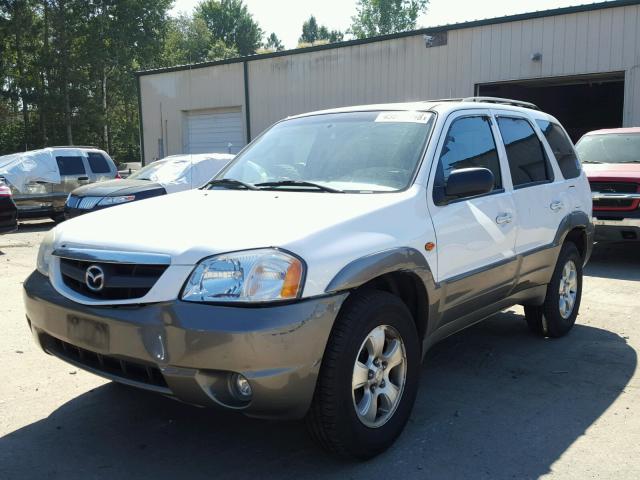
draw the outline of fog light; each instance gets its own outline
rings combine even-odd
[[[248,380],[242,375],[237,373],[233,375],[233,384],[235,387],[236,392],[238,397],[243,399],[247,399],[251,397],[252,393],[252,389],[250,384]]]

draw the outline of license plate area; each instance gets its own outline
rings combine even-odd
[[[109,326],[102,322],[71,315],[67,319],[67,337],[71,340],[94,349],[105,351],[109,350]]]

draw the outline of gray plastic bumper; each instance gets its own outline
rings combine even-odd
[[[201,304],[178,301],[155,304],[115,307],[93,307],[75,303],[55,291],[47,278],[36,271],[24,283],[26,314],[35,338],[44,350],[80,367],[114,380],[172,396],[189,403],[204,405],[216,405],[241,411],[251,416],[275,418],[301,418],[307,411],[312,398],[325,347],[334,322],[347,293],[304,300],[288,304],[257,307],[240,307]],[[230,379],[238,372],[248,379],[252,389],[251,399],[245,402],[234,397]],[[143,373],[134,377],[133,372]]]

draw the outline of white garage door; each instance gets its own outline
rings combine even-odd
[[[187,112],[186,131],[185,153],[237,153],[245,144],[243,129],[242,112],[226,110],[222,112],[207,111],[203,112]]]

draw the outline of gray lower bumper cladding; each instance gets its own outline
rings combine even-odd
[[[206,406],[215,405],[241,411],[250,416],[273,418],[301,418],[306,413],[312,398],[326,343],[339,310],[348,293],[344,293],[285,304],[255,307],[222,306],[175,301],[148,305],[100,307],[80,305],[59,294],[45,276],[35,271],[24,283],[24,293],[27,317],[35,339],[44,350],[82,368],[110,379],[172,396],[189,403]],[[246,398],[235,394],[234,381],[239,375],[247,379],[252,394]]]

